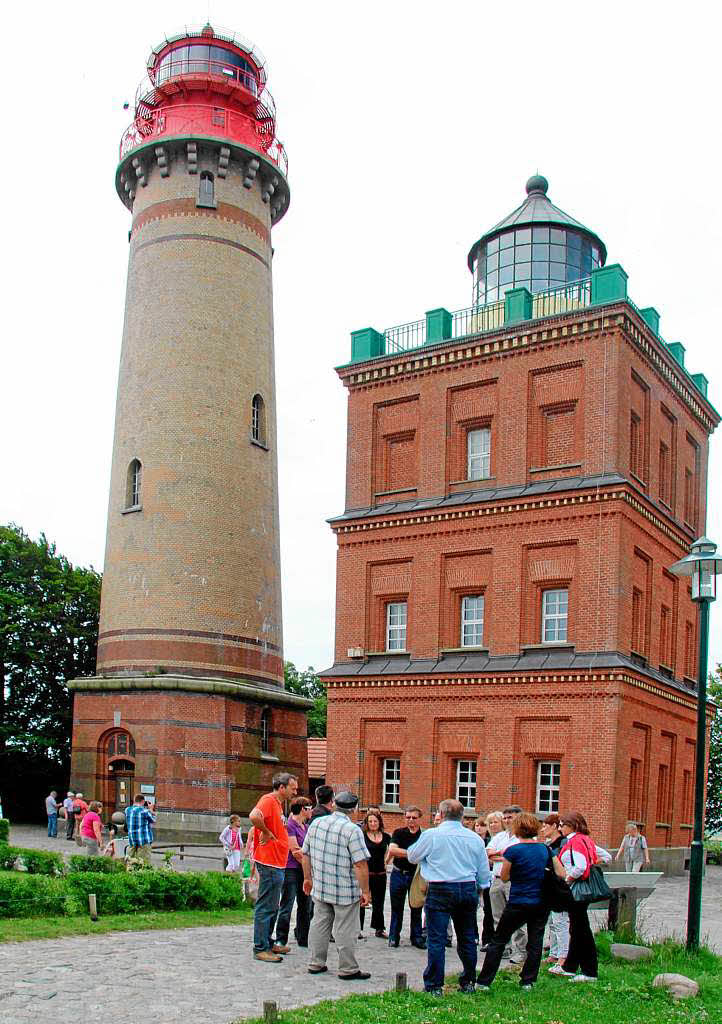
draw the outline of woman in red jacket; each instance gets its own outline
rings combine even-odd
[[[575,982],[592,982],[598,979],[598,963],[596,946],[588,916],[588,904],[584,902],[574,902],[569,911],[569,947],[566,959],[550,968],[550,973],[565,976]],[[590,837],[586,820],[580,812],[574,811],[560,816],[560,830],[565,840],[557,856],[565,870],[565,880],[572,886],[575,881],[588,878],[591,866],[599,860],[611,862],[611,855],[605,850],[596,846]]]

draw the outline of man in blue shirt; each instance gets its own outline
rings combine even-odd
[[[420,865],[422,877],[429,883],[426,901],[427,949],[427,966],[423,976],[425,990],[435,995],[443,995],[447,929],[450,917],[457,937],[457,951],[464,967],[460,980],[460,992],[474,993],[477,956],[475,925],[480,891],[491,884],[491,874],[484,843],[476,833],[462,826],[463,806],[458,800],[448,799],[438,804],[442,820],[438,827],[426,831],[407,853],[409,862]]]
[[[129,846],[128,852],[130,856],[138,858],[151,866],[151,845],[153,841],[153,826],[156,820],[155,814],[143,795],[135,795],[134,802],[125,812]]]

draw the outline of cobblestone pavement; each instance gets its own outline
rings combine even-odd
[[[411,947],[406,939],[398,950],[390,950],[385,942],[372,936],[359,944],[358,957],[361,967],[372,972],[368,982],[343,982],[335,975],[336,951],[330,946],[328,974],[312,977],[307,974],[308,953],[295,947],[280,965],[263,964],[253,959],[251,925],[165,931],[131,932],[0,945],[0,1019],[3,1024],[28,1024],[46,1009],[55,1017],[85,1019],[99,1014],[123,1020],[124,1024],[173,1024],[183,1018],[202,1019],[205,1024],[226,1024],[235,1019],[261,1015],[263,999],[275,999],[283,1010],[354,992],[379,992],[393,987],[396,971],[406,971],[410,986],[421,989],[425,954]],[[647,937],[684,936],[687,895],[687,877],[662,879],[640,911],[640,924]],[[710,946],[722,954],[722,867],[708,867],[703,892],[702,936]],[[456,951],[448,950],[447,971],[458,970]],[[20,846],[23,829],[13,829],[13,841]]]

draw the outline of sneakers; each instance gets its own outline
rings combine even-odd
[[[533,989],[533,984],[530,983],[520,984],[520,989],[523,991],[527,992],[531,992]]]
[[[577,974],[570,978],[570,982],[595,982],[598,980],[597,977],[591,976],[587,976],[583,974]]]
[[[565,971],[561,964],[556,963],[548,969],[548,973],[559,976],[571,977],[575,976],[574,972]]]
[[[328,967],[324,965],[324,966],[313,967],[309,967],[306,971],[310,974],[320,974],[328,972]]]
[[[435,997],[443,997],[444,993],[443,994],[443,989],[439,988],[435,988],[433,989],[429,989],[425,990],[425,994]]]
[[[379,938],[386,939],[388,938],[388,934],[382,929],[379,929],[375,931],[375,937]]]
[[[264,950],[260,951],[254,951],[254,958],[263,962],[278,963],[283,962],[283,957],[269,950]]]
[[[474,982],[468,982],[470,983],[460,984],[458,991],[463,994],[475,994],[476,986]]]
[[[491,991],[491,985],[479,984],[477,983],[475,987],[476,992],[480,992],[487,993]]]

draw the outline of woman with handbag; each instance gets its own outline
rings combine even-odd
[[[611,862],[611,855],[593,843],[584,817],[578,810],[560,816],[560,829],[565,841],[560,850],[559,859],[565,871],[565,879],[570,886],[573,899],[569,908],[569,948],[564,963],[553,965],[548,973],[567,977],[573,982],[592,982],[597,980],[598,974],[597,950],[588,915],[589,903],[611,894],[597,865],[598,860]]]

